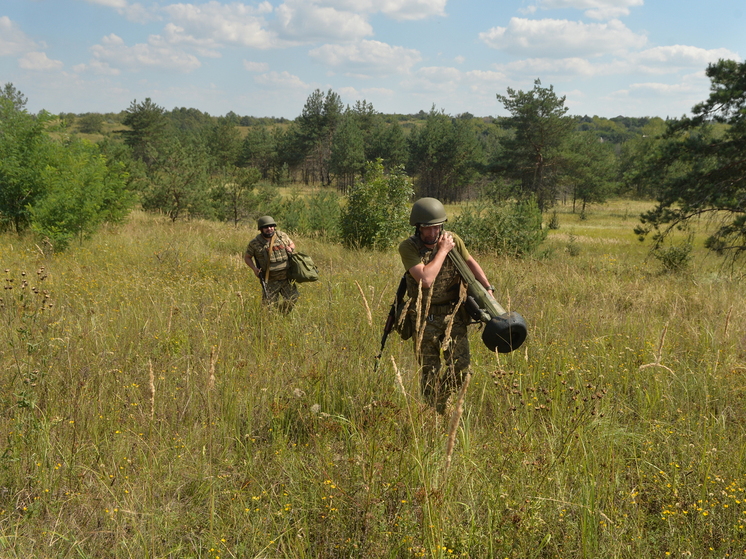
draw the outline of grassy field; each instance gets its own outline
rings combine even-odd
[[[534,259],[519,260],[477,254],[503,305],[523,314],[530,328],[525,345],[511,355],[491,355],[472,330],[473,373],[447,468],[448,421],[420,405],[412,344],[390,336],[380,367],[373,371],[383,324],[402,270],[396,253],[353,252],[317,239],[295,238],[297,247],[315,256],[322,280],[301,287],[301,301],[288,318],[269,314],[260,304],[260,286],[239,257],[254,230],[207,222],[175,223],[137,212],[124,224],[60,255],[45,256],[31,237],[0,236],[0,272],[5,275],[0,312],[0,557],[241,558],[419,557],[550,558],[746,557],[746,410],[743,405],[746,370],[746,311],[742,281],[697,247],[689,273],[666,275],[631,232],[645,203],[618,201],[580,216],[560,205],[559,223]]]

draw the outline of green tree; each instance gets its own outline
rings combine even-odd
[[[146,98],[144,102],[138,103],[135,99],[125,112],[122,123],[129,128],[121,132],[125,143],[132,151],[135,158],[143,161],[149,170],[159,159],[159,152],[171,134],[169,130],[169,120],[165,115],[165,110],[161,107],[152,102],[150,98]]]
[[[661,118],[654,118],[642,127],[638,135],[622,144],[619,157],[620,193],[627,193],[640,198],[651,198],[655,196],[659,185],[659,177],[650,175],[646,172],[651,162],[659,156],[659,151],[662,144],[662,137],[665,132],[666,124]]]
[[[337,126],[342,116],[344,107],[338,95],[330,89],[326,94],[317,89],[310,95],[305,104],[302,113],[298,118],[299,133],[297,137],[303,145],[303,151],[306,157],[305,181],[315,182],[316,177],[323,184],[331,184],[331,178],[329,166],[332,140]]]
[[[555,203],[560,165],[562,161],[561,150],[565,140],[575,126],[575,120],[565,115],[568,109],[564,106],[565,96],[557,97],[551,84],[549,88],[541,88],[541,81],[536,79],[532,90],[527,92],[507,88],[507,96],[497,94],[497,98],[512,116],[498,120],[500,126],[514,129],[514,136],[503,140],[503,161],[497,163],[497,167],[503,169],[506,175],[517,182],[519,192],[534,195],[542,212]]]
[[[653,159],[649,161],[644,174],[651,180],[657,176],[659,181],[656,207],[641,216],[642,225],[635,230],[642,237],[653,232],[654,248],[658,248],[672,230],[689,226],[693,219],[709,216],[717,220],[715,230],[706,240],[706,246],[719,254],[736,261],[746,253],[746,62],[722,60],[708,66],[706,73],[712,82],[709,99],[692,107],[693,115],[669,122],[664,143]]]
[[[162,146],[158,159],[153,162],[150,174],[151,179],[142,192],[142,205],[144,210],[159,211],[167,215],[174,221],[180,218],[197,217],[210,217],[212,213],[212,204],[210,199],[208,186],[209,168],[209,157],[204,147],[197,139],[185,140],[185,144],[177,138],[172,138],[169,144]]]
[[[383,160],[386,169],[390,169],[394,167],[406,164],[409,157],[407,140],[397,119],[388,124],[382,114],[374,117],[374,121],[369,133],[366,138],[365,155],[367,161],[373,161],[379,158]]]
[[[346,246],[385,249],[389,248],[408,234],[408,202],[413,194],[412,183],[402,167],[393,168],[389,174],[385,174],[381,159],[367,164],[363,179],[351,187],[341,217],[341,237]]]
[[[362,174],[365,164],[365,155],[363,134],[358,124],[358,115],[348,109],[343,116],[333,136],[331,153],[329,165],[330,171],[336,175],[337,185],[344,194],[348,187],[354,185],[356,176]]]
[[[212,185],[210,192],[217,218],[224,221],[232,221],[235,227],[244,219],[252,217],[252,208],[255,204],[255,198],[252,194],[255,187],[261,178],[261,174],[259,170],[253,167],[247,167],[225,166],[211,178]]]
[[[29,209],[45,192],[44,171],[52,142],[46,131],[46,127],[53,116],[43,111],[37,116],[29,115],[25,109],[25,97],[14,89],[11,84],[6,84],[0,99],[0,226],[14,228],[18,233],[30,224]]]
[[[84,140],[75,140],[66,144],[54,143],[44,175],[47,186],[44,196],[37,200],[30,209],[32,220],[32,229],[40,235],[49,239],[55,250],[64,250],[75,237],[81,240],[91,236],[103,222],[118,223],[128,214],[134,201],[134,196],[126,188],[126,175],[123,164],[108,165],[105,156],[101,154],[96,145]]]
[[[470,181],[474,173],[474,160],[480,158],[479,147],[470,121],[451,117],[433,106],[424,126],[414,129],[409,138],[409,170],[417,176],[418,193],[422,196],[429,196],[444,200],[459,200],[464,186]]]
[[[12,110],[17,112],[21,112],[25,110],[27,102],[27,98],[18,90],[15,87],[12,83],[8,82],[4,86],[0,92],[0,100],[10,102]]]
[[[77,122],[80,132],[87,134],[96,134],[101,133],[103,128],[104,118],[100,113],[86,113],[78,118]]]
[[[257,125],[250,128],[242,143],[240,160],[241,165],[255,167],[260,171],[262,178],[271,180],[276,183],[277,155],[276,136],[267,126]]]
[[[581,211],[584,212],[587,204],[598,203],[604,203],[613,190],[617,172],[617,162],[613,147],[609,142],[605,142],[600,139],[592,132],[572,132],[565,145],[563,157],[561,183],[571,192],[574,212],[578,201],[582,203]]]

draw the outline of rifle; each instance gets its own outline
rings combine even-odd
[[[395,300],[392,304],[387,317],[381,341],[381,346],[380,351],[375,360],[374,371],[376,371],[386,343],[387,338],[395,323],[399,317],[400,310],[402,307],[404,296],[406,292],[406,272],[402,277],[402,278],[398,287]]]
[[[264,295],[268,303],[271,302],[265,278],[263,276],[263,269],[259,266],[258,261],[254,258],[255,265],[260,271],[259,279],[261,284]]]

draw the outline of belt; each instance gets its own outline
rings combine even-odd
[[[429,313],[435,315],[444,315],[451,314],[458,300],[454,300],[443,304],[433,305],[432,303],[429,308]]]

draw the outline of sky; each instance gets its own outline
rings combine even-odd
[[[746,53],[746,3],[742,0],[443,0],[298,0],[157,2],[121,0],[0,0],[0,86],[9,83],[26,96],[28,112],[119,112],[147,99],[168,110],[185,107],[220,116],[232,111],[241,116],[297,118],[312,92],[334,90],[346,106],[365,99],[377,112],[410,114],[433,109],[452,115],[503,116],[508,114],[497,97],[511,90],[531,90],[537,79],[563,97],[570,115],[679,118],[709,96],[710,83],[704,70],[720,58],[742,61]]]

